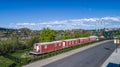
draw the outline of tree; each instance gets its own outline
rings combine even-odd
[[[8,37],[12,37],[13,31],[14,30],[8,30],[10,29],[6,30],[6,32],[5,36]]]
[[[51,30],[50,28],[43,28],[42,32],[41,30],[40,38],[40,42],[48,42],[55,41],[55,39],[56,35],[57,35],[55,30]]]
[[[65,31],[63,35],[61,36],[61,40],[70,39],[70,33],[66,31]]]
[[[83,35],[79,32],[76,32],[74,38],[78,38],[82,36]]]
[[[26,46],[28,48],[32,47],[34,43],[38,43],[39,41],[39,37],[35,36],[33,38],[26,40],[25,44],[26,43],[25,47]]]
[[[31,30],[27,28],[22,28],[20,29],[21,33],[21,35],[23,38],[24,36],[26,40],[26,36],[27,38],[30,34]]]
[[[87,37],[91,35],[90,32],[85,32],[83,35],[83,37]]]

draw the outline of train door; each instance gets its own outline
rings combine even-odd
[[[36,47],[37,52],[39,52],[40,48],[38,44]]]
[[[65,46],[65,42],[61,43],[63,44],[63,49]]]

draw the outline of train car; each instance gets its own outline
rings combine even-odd
[[[90,39],[91,38],[87,37],[84,39],[84,43],[88,43]]]
[[[79,39],[75,39],[74,42],[75,43],[74,46],[79,44]]]
[[[97,36],[90,36],[90,42],[93,42],[97,40]]]
[[[63,45],[62,46],[62,41],[53,41],[55,42],[51,42],[39,43],[35,43],[34,46],[34,52],[44,53],[51,52],[57,50],[62,49]]]
[[[79,38],[80,42],[79,44],[83,44],[84,43],[84,39],[83,41],[84,38]]]
[[[71,39],[72,45],[70,46],[75,46],[77,43],[77,39]]]
[[[80,44],[80,38],[77,38],[77,45]]]
[[[89,37],[80,38],[72,39],[64,40],[49,42],[39,43],[35,43],[34,46],[34,53],[32,54],[37,54],[35,53],[40,54],[41,54],[54,51],[65,48],[78,45],[79,44],[83,44],[96,41],[97,36],[96,38],[96,36],[91,36]]]
[[[74,46],[78,44],[78,39],[67,39],[69,40],[64,40],[63,43],[64,46],[65,44],[65,47],[69,47]]]
[[[89,42],[90,40],[90,38],[89,37],[85,37],[83,38],[79,38],[79,42],[81,43],[78,44],[84,44]]]
[[[62,41],[56,41],[55,48],[54,46],[55,50],[57,50],[64,48],[63,47]]]
[[[69,47],[69,43],[68,40],[63,40],[62,43],[63,48],[65,48]]]

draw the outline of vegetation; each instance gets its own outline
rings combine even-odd
[[[57,35],[55,30],[52,30],[48,28],[44,28],[41,33],[40,36],[40,42],[48,42],[55,41],[55,39],[56,35]]]
[[[87,32],[83,34],[83,37],[87,37],[91,35],[90,32]]]
[[[11,64],[16,63],[14,61],[10,60],[10,59],[3,56],[0,56],[0,67],[9,67]]]
[[[32,47],[34,43],[38,42],[37,37],[32,38],[27,40],[22,40],[17,37],[18,36],[14,36],[10,39],[4,40],[0,40],[0,54],[3,54],[1,55],[8,53],[16,52],[16,51],[25,49],[30,48]]]
[[[17,33],[13,31],[15,30],[5,30],[7,31],[5,35],[5,38],[1,39],[0,40],[0,66],[3,67],[13,67],[17,65],[19,67],[22,65],[23,65],[36,60],[45,58],[53,56],[57,54],[59,54],[70,50],[74,48],[75,47],[72,47],[56,51],[57,52],[53,52],[46,54],[45,54],[41,56],[36,56],[28,55],[29,51],[32,51],[33,45],[34,43],[39,42],[48,42],[55,41],[57,38],[59,34],[60,36],[58,37],[62,40],[73,38],[86,37],[90,35],[89,31],[88,33],[84,32],[87,34],[84,34],[80,32],[71,33],[70,31],[63,31],[61,35],[59,32],[59,31],[52,30],[48,28],[44,28],[40,33],[41,34],[36,34],[38,35],[34,34],[33,35],[29,33],[32,32],[29,29],[21,30],[20,34],[16,35],[18,34],[14,34]],[[8,61],[5,63],[3,62]],[[7,65],[7,66],[5,65],[6,63]],[[6,61],[3,61],[4,60]]]
[[[48,42],[55,41],[57,36],[59,33],[57,31],[49,29],[50,28],[44,28],[41,32],[39,37],[39,35],[35,35],[28,39],[24,38],[26,39],[23,39],[18,35],[12,33],[12,31],[7,31],[7,36],[9,36],[9,39],[0,40],[0,54],[4,54],[9,53],[16,52],[16,51],[25,49],[32,48],[33,44],[37,42]],[[62,35],[60,34],[61,35],[60,39],[63,40],[73,38],[86,37],[91,35],[89,34],[91,33],[87,32],[83,34],[79,32],[75,32],[74,34],[69,33],[71,32],[65,31]],[[22,31],[23,35],[28,36],[26,37],[31,36],[27,34],[31,31],[29,30],[22,30],[21,33]]]
[[[120,37],[120,30],[119,31],[115,31],[114,33],[111,34],[115,37]]]
[[[65,31],[63,35],[61,36],[61,40],[70,39],[70,33],[66,31]]]
[[[70,39],[74,38],[87,37],[91,35],[90,32],[85,32],[84,34],[80,32],[71,33],[66,31],[65,31],[63,35],[61,36],[61,40]]]

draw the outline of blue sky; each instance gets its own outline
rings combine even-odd
[[[119,25],[120,15],[120,1],[118,0],[0,0],[0,27],[5,27],[16,28],[27,27],[31,29],[41,29],[44,27],[49,27],[53,29],[76,29],[83,28],[87,29],[98,28],[96,27],[95,27],[97,22],[101,22],[101,19],[104,23],[104,27],[120,27],[115,24]],[[96,21],[91,21],[91,19],[96,20]],[[73,20],[77,20],[77,24],[76,21],[71,21]],[[106,17],[107,19],[107,20],[105,19]],[[83,21],[84,18],[84,23]],[[86,20],[87,18],[87,22]],[[79,19],[79,23],[78,21]],[[97,20],[96,19],[97,17]]]

